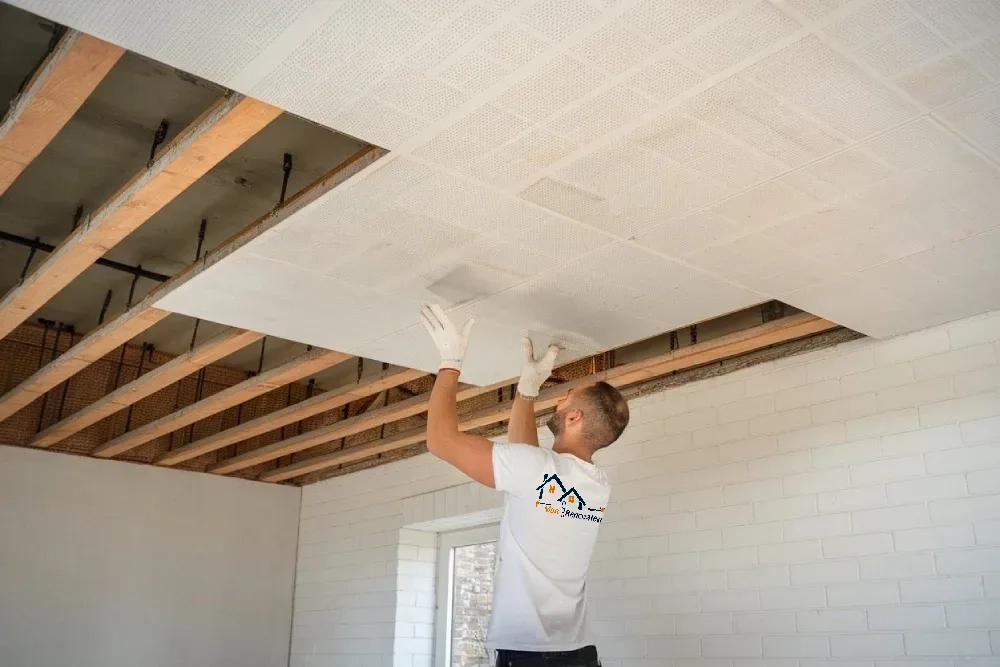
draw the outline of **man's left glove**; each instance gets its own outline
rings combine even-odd
[[[442,308],[437,305],[426,305],[421,308],[420,315],[422,323],[434,341],[441,355],[441,363],[439,369],[451,369],[460,372],[474,322],[474,318],[467,321],[460,331],[455,327]]]
[[[541,387],[551,374],[557,357],[560,351],[560,347],[554,344],[549,346],[544,355],[539,359],[535,360],[533,345],[530,338],[524,337],[522,341],[523,360],[522,371],[517,388],[518,393],[524,398],[533,399],[537,397]]]

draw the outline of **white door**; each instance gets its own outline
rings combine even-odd
[[[486,632],[491,609],[499,524],[439,534],[435,663],[436,667],[492,667],[485,645]]]

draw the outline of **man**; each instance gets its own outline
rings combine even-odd
[[[439,306],[424,306],[420,316],[443,358],[429,404],[427,442],[429,450],[478,482],[506,493],[487,647],[497,651],[496,667],[600,667],[596,649],[586,641],[586,573],[611,490],[607,477],[592,461],[593,453],[617,440],[629,421],[628,405],[617,390],[604,382],[570,391],[547,424],[556,438],[552,451],[538,447],[533,402],[552,370],[559,348],[551,345],[541,360],[535,360],[530,339],[523,340],[524,363],[509,422],[508,444],[494,444],[489,439],[459,432],[456,405],[458,380],[472,325],[472,319],[459,332]]]

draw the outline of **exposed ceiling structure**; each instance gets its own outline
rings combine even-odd
[[[146,2],[17,2],[37,15],[0,5],[0,93],[16,101],[0,126],[1,371],[0,436],[2,442],[279,482],[304,483],[413,452],[421,447],[434,350],[415,322],[418,304],[432,300],[479,321],[461,392],[460,427],[489,434],[508,416],[521,332],[568,348],[536,408],[544,412],[572,387],[601,378],[634,392],[697,374],[714,373],[856,334],[891,335],[1000,306],[1000,85],[1000,7],[988,1],[799,0],[432,2],[379,1],[160,6]]]
[[[1000,248],[999,6],[988,0],[625,0],[613,3],[581,0],[269,3],[265,12],[252,2],[180,7],[149,2],[16,0],[25,7],[393,151],[386,159],[163,300],[160,307],[329,347],[431,371],[436,360],[413,315],[422,300],[437,300],[481,319],[468,379],[483,384],[498,380],[515,362],[508,341],[524,329],[563,340],[577,356],[775,298],[876,336],[895,334],[1000,306]],[[316,298],[330,305],[317,313]]]

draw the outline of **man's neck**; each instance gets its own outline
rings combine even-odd
[[[553,446],[553,450],[557,453],[568,454],[572,455],[588,463],[593,463],[592,458],[592,453],[589,447],[581,443],[573,442],[565,442],[557,439]]]

